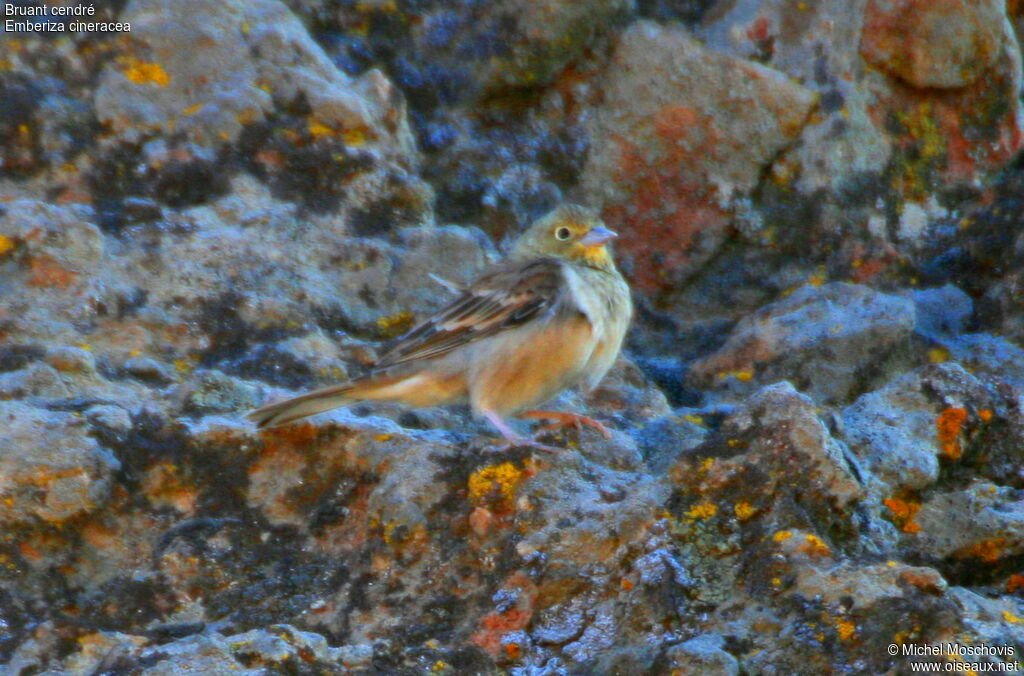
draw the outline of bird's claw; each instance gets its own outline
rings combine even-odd
[[[590,417],[577,414],[545,411],[529,411],[519,416],[525,418],[545,419],[555,421],[538,427],[538,432],[557,430],[567,427],[572,427],[580,433],[584,425],[592,427],[598,431],[605,439],[611,439],[611,434],[607,427],[598,421]]]

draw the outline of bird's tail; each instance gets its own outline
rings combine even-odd
[[[259,428],[274,427],[346,405],[358,400],[359,396],[353,396],[355,387],[353,383],[326,387],[282,401],[266,405],[247,414],[247,418],[255,423]]]

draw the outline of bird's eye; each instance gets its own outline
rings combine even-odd
[[[571,235],[570,229],[566,227],[561,227],[556,230],[555,235],[558,240],[564,241],[569,239]]]

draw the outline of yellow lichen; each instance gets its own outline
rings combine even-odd
[[[696,415],[692,414],[688,414],[684,416],[684,420],[697,425],[703,425],[704,421],[703,417]]]
[[[0,236],[0,257],[12,250],[15,246],[15,242],[11,238],[1,235]]]
[[[841,640],[846,641],[852,638],[856,632],[856,627],[854,623],[848,620],[839,620],[836,624],[837,631]]]
[[[376,322],[378,328],[383,335],[387,338],[395,337],[404,333],[411,327],[414,321],[413,315],[407,311],[403,311],[393,315],[378,318]]]
[[[354,128],[350,129],[346,129],[343,134],[343,137],[345,144],[351,147],[358,147],[363,145],[367,142],[368,134],[365,130],[358,128]]]
[[[747,520],[756,513],[756,509],[746,501],[741,501],[734,506],[734,511],[737,517],[742,520]]]
[[[487,466],[475,472],[469,477],[468,484],[469,498],[475,502],[479,502],[496,490],[505,502],[511,501],[519,485],[527,477],[527,472],[519,468],[512,462],[505,462],[500,464]]]
[[[310,118],[307,124],[307,128],[309,132],[314,138],[318,138],[328,136],[333,136],[336,134],[336,130],[329,126],[319,121],[314,118]]]
[[[717,512],[717,506],[711,503],[706,502],[695,505],[688,510],[687,516],[690,520],[707,519],[713,517]]]
[[[750,369],[742,369],[744,370],[727,371],[719,372],[716,377],[720,380],[724,380],[731,377],[743,382],[749,382],[754,376],[754,372]]]
[[[149,84],[165,87],[169,85],[170,77],[160,64],[143,62],[137,59],[132,58],[127,61],[123,73],[128,80],[136,84],[151,85]]]
[[[1017,616],[1012,613],[1008,611],[1003,611],[1002,616],[1005,621],[1012,624],[1024,623],[1024,618]]]
[[[949,357],[948,351],[944,348],[933,348],[928,351],[928,358],[931,363],[942,363],[948,361]]]
[[[793,533],[788,530],[780,530],[773,535],[773,541],[778,542],[782,542],[792,537]]]

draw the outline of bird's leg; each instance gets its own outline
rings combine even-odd
[[[583,424],[593,427],[606,439],[610,439],[611,435],[607,427],[598,421],[586,416],[577,414],[548,411],[532,410],[520,414],[519,418],[525,418],[553,420],[554,422],[541,426],[539,430],[553,430],[571,426],[578,431],[582,430]]]
[[[543,444],[529,437],[525,437],[517,434],[498,414],[492,411],[482,411],[483,415],[501,434],[505,441],[503,445],[498,447],[494,452],[503,452],[516,447],[529,447],[548,452],[559,452],[561,449]]]

